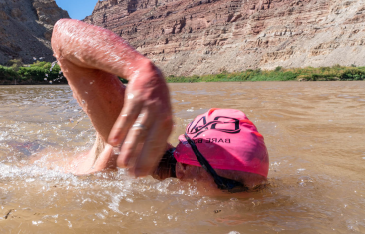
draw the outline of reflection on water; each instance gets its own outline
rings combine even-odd
[[[160,182],[149,177],[140,179],[129,178],[123,169],[113,173],[79,177],[46,168],[46,162],[53,161],[60,165],[60,161],[67,161],[76,154],[90,148],[94,139],[94,132],[90,123],[76,103],[68,86],[0,86],[0,233],[13,233],[254,233],[365,233],[365,188],[363,180],[365,173],[365,147],[364,143],[365,121],[365,82],[315,82],[311,83],[283,82],[261,82],[257,83],[223,83],[171,84],[175,118],[175,129],[169,141],[176,145],[178,135],[182,134],[186,125],[196,116],[213,107],[241,109],[253,121],[264,136],[270,156],[269,187],[256,193],[215,197],[206,196],[195,184],[183,183],[175,179],[170,179]],[[42,157],[37,156],[41,150]]]

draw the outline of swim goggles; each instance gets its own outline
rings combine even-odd
[[[214,181],[219,189],[221,190],[225,190],[231,193],[238,192],[248,191],[249,189],[248,187],[241,183],[237,181],[222,177],[218,175],[205,158],[200,152],[197,147],[193,140],[185,133],[184,136],[194,152],[196,156],[198,161],[202,167],[203,168],[213,177]]]

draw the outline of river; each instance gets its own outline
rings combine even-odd
[[[56,165],[52,170],[44,166],[52,159],[57,166],[91,147],[95,136],[91,123],[73,98],[69,86],[0,86],[0,233],[224,233],[236,234],[253,233],[365,233],[365,82],[239,82],[225,83],[170,84],[172,102],[174,107],[175,127],[169,141],[176,146],[178,136],[183,133],[186,125],[196,116],[213,107],[241,109],[255,125],[264,137],[270,157],[269,186],[261,191],[241,195],[209,196],[199,191],[196,185],[172,179],[158,181],[149,177],[137,179],[128,177],[124,170],[107,174],[103,173],[87,176],[76,176],[59,172]],[[35,155],[41,150],[45,156],[34,160]]]

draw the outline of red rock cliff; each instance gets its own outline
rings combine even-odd
[[[56,2],[53,0],[0,0],[0,64],[4,64],[11,59],[17,59],[21,58],[25,63],[33,63],[33,57],[43,57],[48,61],[54,60],[53,53],[50,45],[50,41],[52,34],[53,26],[58,19],[63,18],[69,18],[68,13],[57,6]]]
[[[365,0],[153,0],[103,0],[96,4],[93,14],[85,19],[86,22],[110,29],[122,37],[162,68],[166,75],[185,75],[215,73],[223,70],[234,71],[260,67],[270,69],[280,66],[289,67],[347,65],[365,65]]]

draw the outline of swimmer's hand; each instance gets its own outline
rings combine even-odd
[[[117,166],[129,168],[130,173],[137,177],[150,175],[158,165],[160,160],[164,153],[167,140],[172,130],[173,123],[169,91],[164,78],[159,69],[152,64],[148,59],[140,60],[137,66],[139,67],[129,78],[129,83],[126,90],[125,101],[124,106],[110,133],[108,143],[116,147],[121,146],[120,153],[117,159]]]

